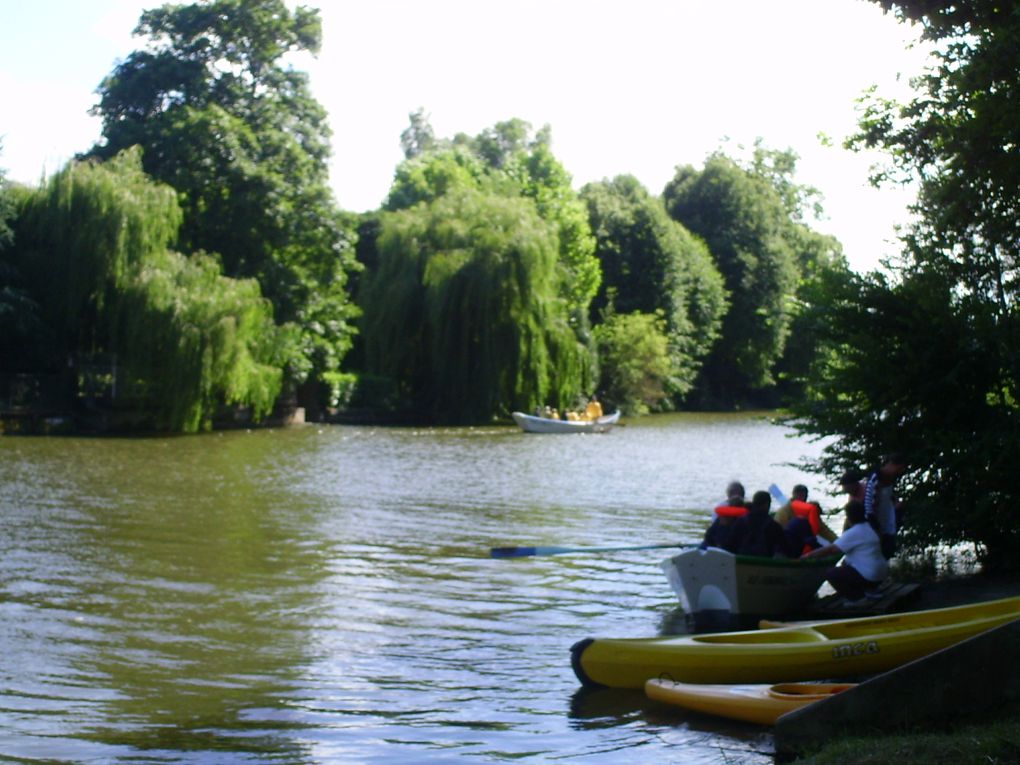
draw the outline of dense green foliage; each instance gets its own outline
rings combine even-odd
[[[604,320],[593,328],[599,356],[601,373],[599,389],[605,401],[627,415],[640,415],[660,406],[667,397],[667,386],[675,371],[675,364],[671,350],[666,324],[660,313],[650,314],[637,311],[627,314],[614,313],[610,311],[604,316]]]
[[[529,410],[541,403],[571,401],[589,380],[587,354],[569,325],[566,301],[559,295],[558,240],[555,228],[540,216],[533,200],[464,188],[383,216],[381,232],[377,242],[378,267],[363,291],[366,366],[369,371],[400,381],[407,402],[425,414],[449,421],[481,421],[516,409]]]
[[[783,354],[773,371],[777,381],[777,392],[781,401],[800,400],[805,394],[803,381],[816,353],[817,335],[814,324],[814,313],[826,313],[828,298],[824,284],[849,276],[850,269],[842,250],[842,245],[833,237],[816,231],[808,225],[807,218],[820,218],[823,213],[821,194],[816,189],[798,183],[794,180],[797,157],[790,149],[780,151],[767,148],[757,140],[748,170],[769,181],[779,194],[789,217],[784,236],[793,253],[799,278],[795,292],[787,302],[791,323]]]
[[[257,422],[270,412],[281,390],[283,350],[288,334],[274,326],[271,307],[261,295],[258,283],[253,279],[239,280],[223,277],[217,259],[197,253],[187,257],[171,251],[155,252],[127,286],[119,305],[118,356],[123,359],[122,394],[158,428],[191,432],[210,427],[213,416],[224,403],[250,407]]]
[[[596,254],[602,267],[602,285],[592,305],[593,321],[612,302],[614,311],[619,314],[660,312],[663,317],[668,344],[669,368],[663,379],[666,394],[640,397],[648,403],[672,397],[676,403],[690,390],[704,358],[717,340],[726,304],[722,279],[705,244],[668,216],[660,200],[651,196],[633,176],[621,176],[611,181],[589,184],[580,192],[588,207],[589,220],[597,242]],[[618,365],[606,361],[602,353],[603,341],[600,337],[599,345],[603,376]],[[608,379],[604,385],[614,386]]]
[[[925,37],[937,43],[936,64],[913,83],[917,95],[903,106],[870,94],[854,145],[884,148],[891,159],[881,178],[917,179],[916,221],[903,236],[904,259],[891,280],[876,274],[829,283],[830,311],[819,321],[821,353],[810,378],[813,396],[797,409],[803,432],[835,436],[820,467],[834,473],[847,464],[872,462],[892,447],[907,450],[912,466],[903,483],[909,530],[917,544],[973,541],[987,563],[1015,566],[1020,557],[1020,533],[1013,510],[1018,500],[1015,477],[1020,471],[1018,392],[1020,372],[1017,302],[1020,255],[1020,140],[1020,103],[1015,97],[1020,81],[1020,12],[1002,3],[974,0],[964,3],[881,3],[906,19],[921,21]]]
[[[177,190],[184,215],[180,233],[181,250],[219,252],[227,276],[257,279],[274,307],[277,321],[295,326],[302,351],[290,359],[289,372],[292,381],[302,381],[313,369],[317,374],[337,369],[351,342],[353,309],[346,292],[346,273],[353,263],[350,226],[337,209],[328,186],[329,131],[325,111],[310,94],[306,75],[283,65],[283,56],[294,51],[317,52],[322,37],[318,12],[301,7],[291,11],[282,0],[217,0],[186,5],[168,5],[144,12],[135,33],[147,37],[150,45],[129,55],[101,84],[96,112],[103,120],[103,138],[90,155],[106,159],[129,147],[142,145],[145,171]]]
[[[53,345],[52,333],[40,318],[40,306],[27,289],[23,276],[13,263],[9,252],[4,252],[13,245],[14,237],[12,225],[15,218],[17,194],[26,192],[9,187],[4,169],[0,168],[0,373],[36,368],[44,362],[42,358]]]
[[[389,210],[403,209],[422,201],[427,201],[459,188],[472,188],[503,195],[524,197],[533,201],[539,214],[556,227],[559,245],[559,290],[568,303],[572,323],[584,340],[588,307],[599,286],[600,270],[585,207],[571,186],[571,177],[552,153],[550,131],[546,128],[533,135],[529,124],[519,119],[499,123],[475,137],[458,135],[451,141],[440,141],[433,138],[415,138],[415,145],[428,146],[427,151],[405,149],[410,158],[398,167],[385,207]],[[430,137],[431,129],[419,113],[411,115],[411,133]]]
[[[39,322],[47,331],[32,338],[38,351],[45,354],[30,371],[54,371],[97,355],[115,359],[120,396],[137,412],[139,424],[189,432],[209,425],[218,407],[224,403],[252,406],[257,418],[269,411],[281,389],[283,337],[272,322],[272,313],[254,281],[237,281],[223,277],[216,259],[198,254],[189,259],[168,250],[182,218],[173,189],[152,182],[143,172],[137,149],[102,163],[71,163],[39,189],[22,195],[14,229],[15,244],[3,252],[4,265],[20,276],[22,288],[38,309]]]
[[[10,261],[23,276],[40,305],[47,324],[54,332],[51,367],[60,365],[69,355],[100,352],[115,342],[114,308],[119,292],[150,254],[166,249],[173,240],[182,217],[173,189],[152,183],[141,170],[138,150],[113,159],[103,168],[94,163],[72,163],[48,181],[44,187],[25,197],[15,224],[15,242]]]
[[[166,427],[203,428],[219,403],[245,403],[263,414],[271,391],[300,395],[302,405],[336,406],[348,400],[389,409],[404,407],[444,420],[475,421],[538,405],[573,406],[583,394],[612,392],[631,409],[760,404],[779,378],[789,381],[801,373],[815,345],[809,298],[820,273],[841,263],[836,244],[802,222],[816,195],[792,181],[796,155],[757,148],[750,167],[716,153],[701,170],[681,167],[660,201],[629,176],[589,185],[581,198],[551,147],[551,131],[514,118],[472,135],[438,139],[422,109],[399,138],[404,152],[384,208],[359,217],[338,211],[327,185],[330,131],[305,75],[289,67],[290,54],[316,53],[322,36],[318,12],[272,0],[208,0],[145,11],[136,30],[147,44],[116,66],[98,90],[103,137],[85,156],[110,163],[110,174],[128,176],[150,208],[136,219],[152,229],[125,230],[126,250],[102,226],[118,226],[99,193],[82,193],[75,209],[81,228],[61,228],[59,192],[18,191],[18,255],[0,260],[0,344],[8,368],[53,372],[73,356],[115,353],[130,379],[121,389]],[[354,347],[355,289],[365,338]],[[78,164],[59,183],[96,171],[91,165]],[[44,283],[45,270],[53,264],[70,278]],[[661,370],[660,332],[664,332],[668,370]],[[165,385],[181,389],[186,400],[166,396]],[[153,348],[145,348],[138,330],[145,327]],[[792,320],[803,330],[788,344]],[[597,344],[592,325],[603,321]]]
[[[0,166],[0,249],[10,244],[12,240],[12,232],[10,226],[10,222],[14,215],[14,204],[13,197],[8,187],[8,182],[6,176],[6,171]],[[2,141],[0,141],[0,150],[2,150]]]
[[[357,254],[366,268],[357,297],[365,312],[362,323],[363,341],[358,350],[365,372],[393,380],[417,411],[447,420],[476,421],[542,404],[571,405],[593,386],[594,350],[588,327],[588,306],[598,287],[600,273],[585,209],[561,164],[552,156],[547,130],[532,136],[530,127],[519,119],[501,123],[473,138],[461,135],[452,140],[436,140],[422,113],[415,113],[403,140],[408,158],[397,169],[381,223],[365,219]]]
[[[740,167],[734,160],[719,153],[709,156],[702,171],[689,166],[679,167],[664,191],[664,202],[670,216],[706,242],[725,281],[730,306],[723,320],[721,336],[705,363],[698,392],[706,403],[739,403],[755,390],[773,385],[773,368],[782,355],[790,327],[789,299],[794,293],[798,277],[795,254],[790,241],[790,214],[771,180]]]

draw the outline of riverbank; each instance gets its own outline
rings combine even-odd
[[[846,738],[828,745],[814,755],[796,760],[796,765],[878,765],[923,763],[927,765],[959,765],[963,763],[985,763],[989,765],[1012,765],[1020,762],[1020,724],[1017,720],[1020,704],[1014,703],[1002,708],[994,721],[965,724],[950,732],[920,732],[897,735]]]
[[[986,711],[978,719],[964,708],[958,709],[954,723],[944,731],[918,729],[886,734],[878,732],[867,736],[842,738],[827,744],[816,752],[796,760],[797,765],[882,765],[895,762],[905,765],[922,762],[926,765],[957,765],[961,762],[980,762],[992,764],[1020,763],[1020,700],[1005,699],[991,718]],[[1020,595],[1020,574],[975,574],[924,581],[915,609],[937,608]]]

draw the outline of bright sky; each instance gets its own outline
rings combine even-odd
[[[875,83],[884,95],[906,97],[906,78],[919,72],[925,60],[922,50],[908,50],[914,33],[865,0],[541,0],[305,0],[322,11],[325,41],[318,59],[298,62],[311,76],[314,95],[328,109],[334,136],[331,181],[340,206],[355,212],[379,207],[402,155],[399,139],[412,111],[424,107],[438,136],[472,134],[513,117],[552,127],[553,151],[573,177],[576,186],[626,173],[634,175],[653,193],[659,195],[679,164],[701,165],[707,154],[725,144],[733,154],[760,136],[771,149],[793,148],[801,157],[796,178],[823,191],[827,219],[814,226],[838,237],[855,269],[876,268],[880,258],[895,254],[894,225],[905,222],[908,191],[874,189],[867,185],[868,166],[880,157],[854,155],[839,146],[856,125],[855,98]],[[142,10],[158,4],[141,0],[0,0],[0,137],[0,163],[11,180],[34,184],[99,138],[100,121],[88,115],[99,81],[144,41],[130,36]],[[820,145],[819,133],[834,139],[831,148]]]

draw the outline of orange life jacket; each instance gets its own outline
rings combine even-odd
[[[821,525],[818,504],[795,500],[791,500],[790,505],[793,512],[796,517],[803,518],[809,522],[813,534],[817,535],[820,531]]]
[[[742,505],[737,506],[727,505],[720,505],[715,508],[715,514],[720,517],[729,518],[737,518],[745,516],[748,511],[746,507]]]

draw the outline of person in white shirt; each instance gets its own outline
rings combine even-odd
[[[846,512],[849,528],[831,544],[809,552],[802,557],[807,558],[843,555],[842,565],[835,566],[827,571],[826,578],[838,594],[852,602],[867,597],[878,597],[877,588],[888,575],[889,569],[888,562],[883,554],[880,536],[865,519],[864,503],[853,501],[847,505]]]

